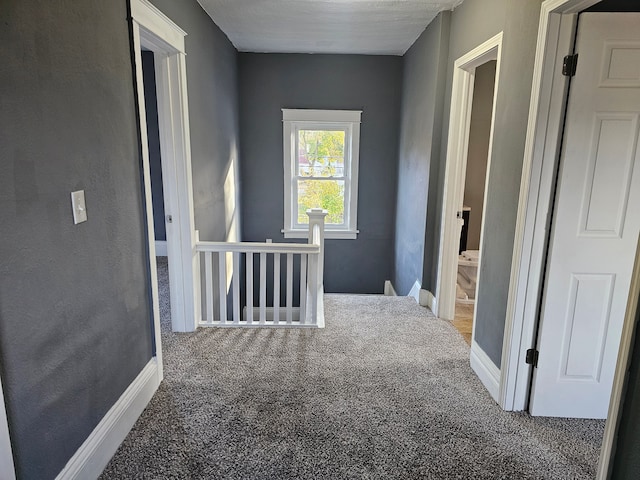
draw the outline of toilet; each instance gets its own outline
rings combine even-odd
[[[479,250],[465,250],[459,256],[458,261],[457,284],[457,301],[464,302],[472,303],[475,299],[479,253]]]

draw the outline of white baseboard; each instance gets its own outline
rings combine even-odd
[[[433,312],[435,304],[435,297],[431,292],[427,290],[421,289],[419,293],[419,304],[428,308]]]
[[[427,307],[433,311],[435,304],[435,297],[430,291],[422,289],[419,280],[416,280],[413,286],[408,295],[410,297],[414,298],[419,305]],[[386,280],[384,287],[384,296],[398,296],[390,280]]]
[[[156,256],[167,256],[167,241],[156,240],[155,243],[156,252]]]
[[[397,296],[397,294],[390,280],[386,280],[384,286],[384,295],[387,296]]]
[[[413,285],[409,293],[408,292],[408,296],[412,297],[417,301],[415,302],[420,303],[419,300],[419,296],[421,288],[421,284],[419,280],[416,280]]]
[[[124,440],[138,418],[156,391],[161,381],[156,358],[154,356],[107,413],[89,436],[76,452],[56,478],[57,480],[97,478],[102,472],[117,449]]]
[[[477,343],[473,341],[471,346],[470,363],[473,370],[477,375],[494,400],[499,403],[500,370],[493,362]]]

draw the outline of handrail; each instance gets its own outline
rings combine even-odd
[[[197,241],[195,248],[201,266],[204,270],[201,285],[203,296],[201,304],[203,309],[199,325],[228,327],[239,326],[271,326],[324,328],[323,285],[324,239],[324,222],[327,212],[321,209],[307,210],[309,221],[308,244],[260,242],[219,242]],[[273,275],[273,284],[267,289],[268,269]],[[294,306],[294,295],[299,298]],[[244,291],[241,297],[241,290],[244,286]]]
[[[320,247],[319,243],[302,244],[286,243],[250,242],[205,242],[201,241],[196,243],[196,251],[203,252],[215,252],[266,253],[281,253],[304,254],[316,254],[320,253]]]

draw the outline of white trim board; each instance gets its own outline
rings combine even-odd
[[[417,279],[408,295],[416,300],[419,305],[429,308],[433,313],[434,309],[435,296],[429,291],[420,288],[421,286],[420,282]],[[399,296],[394,288],[392,283],[390,280],[386,280],[384,286],[384,296]]]
[[[475,68],[491,60],[496,60],[495,84],[488,152],[487,169],[485,179],[485,206],[487,191],[487,180],[490,175],[495,119],[495,108],[500,76],[502,41],[502,31],[455,61],[454,66],[447,147],[443,198],[438,259],[438,270],[434,306],[434,313],[439,317],[451,321],[455,315],[456,286],[458,247],[462,225],[461,219],[457,218],[457,212],[462,210],[471,114],[472,108]],[[480,251],[482,251],[484,237],[485,207],[481,221]],[[480,272],[480,259],[478,267]]]
[[[0,378],[0,479],[7,480],[13,480],[16,478],[9,430],[8,425],[8,419],[6,412],[2,383]]]
[[[434,309],[435,301],[434,295],[430,291],[422,289],[420,281],[416,280],[410,291],[408,295],[409,296],[415,299],[417,303],[421,306],[429,308],[433,313]]]
[[[390,280],[386,280],[384,286],[384,295],[387,296],[397,296],[397,294],[395,290],[391,281]]]
[[[63,480],[97,478],[104,469],[139,417],[155,393],[161,381],[160,371],[158,367],[157,358],[153,357],[149,362],[102,419],[93,431],[68,462],[61,472],[57,475],[56,480]]]
[[[145,200],[152,286],[152,292],[156,330],[156,345],[160,344],[159,331],[159,310],[157,306],[157,275],[155,261],[155,244],[147,136],[146,114],[145,110],[141,51],[142,47],[154,52],[160,141],[165,213],[173,218],[173,222],[167,224],[167,249],[171,303],[172,327],[173,331],[192,331],[196,329],[200,313],[199,268],[198,256],[195,247],[196,240],[193,199],[188,105],[184,38],[186,34],[147,0],[132,0],[131,4],[136,83],[138,100]]]
[[[409,296],[415,299],[418,304],[420,303],[420,296],[421,284],[419,280],[416,280],[413,285],[408,295]]]
[[[138,24],[155,33],[155,47],[152,51],[156,49],[175,49],[180,52],[185,53],[185,43],[184,38],[187,34],[168,17],[156,7],[147,0],[131,0],[131,13],[132,17]]]
[[[422,306],[429,308],[433,312],[435,308],[435,297],[431,292],[427,290],[421,289],[419,293],[419,298],[418,303]]]
[[[490,394],[493,399],[498,403],[499,393],[500,370],[476,342],[472,341],[470,356],[470,363],[471,367]]]
[[[155,242],[155,249],[156,251],[155,256],[167,256],[167,241],[157,240]]]

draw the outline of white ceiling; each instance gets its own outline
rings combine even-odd
[[[243,52],[296,53],[343,53],[401,55],[411,46],[426,27],[440,11],[449,10],[460,4],[462,0],[239,0],[198,0],[206,12],[225,33],[236,48]]]

